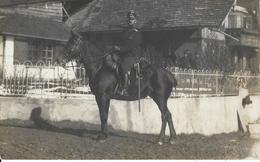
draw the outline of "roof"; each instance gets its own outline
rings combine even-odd
[[[0,7],[10,6],[15,5],[25,4],[36,3],[40,3],[48,1],[46,0],[1,0],[0,3]]]
[[[8,14],[10,15],[5,15],[0,17],[0,33],[8,35],[12,35],[19,36],[37,38],[53,40],[60,41],[67,41],[69,38],[70,34],[70,30],[66,27],[64,23],[55,21],[49,19],[31,16],[27,16],[18,14]]]
[[[0,7],[7,7],[16,5],[27,4],[38,3],[51,2],[60,1],[64,2],[69,1],[78,1],[76,0],[0,0]]]
[[[94,0],[90,5],[80,11],[72,16],[71,19],[73,21],[72,25],[77,26],[77,30],[80,32],[103,31],[111,31],[122,30],[126,24],[126,14],[129,10],[133,9],[137,14],[137,27],[146,30],[159,30],[176,28],[191,27],[199,27],[203,26],[214,27],[219,27],[231,9],[236,0],[126,0]]]

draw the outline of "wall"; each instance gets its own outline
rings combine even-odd
[[[61,44],[57,42],[55,44],[54,50],[54,54],[53,58],[54,64],[56,62],[60,62],[61,63],[64,59],[64,51],[65,45]]]
[[[172,114],[177,134],[184,133],[190,134],[191,133],[199,133],[204,135],[208,135],[233,132],[238,130],[237,111],[238,107],[241,106],[241,97],[206,97],[204,98],[186,98],[170,99],[168,102],[168,106]],[[83,100],[77,99],[43,99],[21,98],[0,98],[0,120],[9,119],[17,119],[28,120],[30,116],[31,110],[38,107],[42,107],[42,118],[54,121],[70,120],[71,121],[82,121],[95,124],[99,124],[99,115],[96,103],[93,99],[87,99]],[[109,125],[112,125],[116,129],[131,131],[142,133],[148,133],[155,134],[159,133],[161,125],[161,120],[159,111],[157,107],[151,99],[146,99],[141,102],[142,109],[140,113],[138,111],[138,102],[125,102],[112,100],[109,115]],[[260,97],[252,97],[253,102],[260,99]]]
[[[26,40],[27,39],[23,39],[17,38],[15,39],[14,48],[14,61],[18,61],[20,63],[18,64],[23,64],[24,62],[28,60],[29,49],[28,44]]]
[[[16,61],[22,64],[26,61],[30,61],[34,64],[35,64],[39,61],[42,61],[42,55],[38,53],[33,53],[33,56],[30,56],[29,49],[29,41],[41,41],[43,44],[44,42],[49,43],[53,45],[54,54],[53,52],[53,63],[55,63],[57,61],[62,62],[63,58],[64,46],[66,46],[60,43],[61,42],[48,41],[41,39],[24,38],[20,37],[16,37],[14,45],[14,61]]]
[[[256,59],[257,65],[256,66],[258,67],[256,67],[260,72],[260,50],[259,48],[256,52]]]

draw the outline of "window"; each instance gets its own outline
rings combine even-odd
[[[228,21],[228,27],[231,28],[235,28],[237,25],[236,16],[234,15],[230,15]]]
[[[34,64],[40,61],[43,61],[46,65],[50,65],[53,64],[54,48],[53,43],[48,41],[40,40],[32,40],[28,42],[29,50],[29,52],[28,59],[34,63]]]
[[[247,15],[243,15],[237,14],[235,15],[230,15],[228,19],[228,28],[239,28],[252,29],[253,27],[253,21],[252,16]]]
[[[51,65],[53,62],[53,46],[51,45],[45,45],[41,50],[41,55],[42,59],[46,64]]]

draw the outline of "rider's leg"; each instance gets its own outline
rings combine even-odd
[[[118,69],[117,67],[116,72],[118,79],[119,88],[122,89],[124,84],[124,73],[121,67],[122,66],[118,66]]]
[[[122,77],[120,75],[119,69],[118,65],[115,69],[116,75],[116,79],[117,77],[119,87],[121,87],[123,80],[122,82]]]
[[[128,83],[128,73],[125,73],[124,76],[124,81],[123,88],[126,89],[127,89]]]
[[[127,71],[124,75],[123,73],[122,82],[123,83],[122,86],[121,95],[128,95],[127,90],[129,80],[128,79],[129,75]]]
[[[123,79],[123,85],[121,94],[124,95],[128,95],[127,91],[128,83],[128,75],[129,77],[128,73],[125,73]]]

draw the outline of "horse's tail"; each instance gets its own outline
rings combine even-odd
[[[176,79],[174,75],[175,74],[173,74],[170,72],[166,70],[164,71],[166,71],[166,75],[167,75],[170,81],[170,82],[174,85],[172,86],[176,88],[178,84]]]

